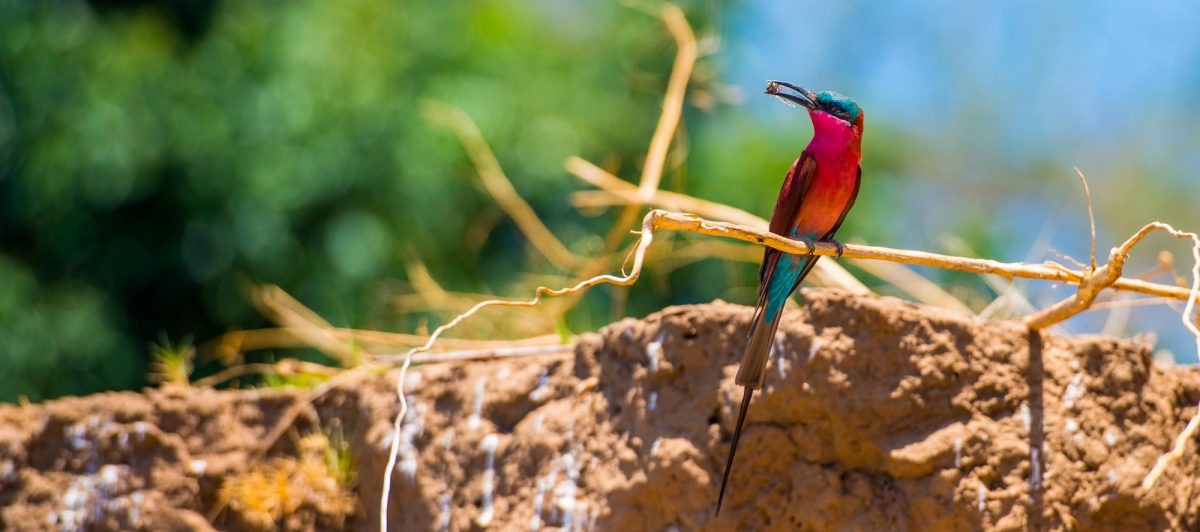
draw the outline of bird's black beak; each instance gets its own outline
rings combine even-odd
[[[816,94],[811,91],[787,82],[777,81],[768,81],[765,92],[787,102],[792,102],[811,110],[816,109]]]

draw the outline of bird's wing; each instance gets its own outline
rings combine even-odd
[[[854,188],[851,196],[839,218],[832,228],[822,239],[825,240],[832,238],[840,226],[855,203],[860,188],[862,172],[859,165],[855,179]]]
[[[791,237],[788,233],[791,225],[807,191],[813,183],[817,168],[817,160],[806,150],[795,160],[784,181],[769,225],[770,232],[786,237]],[[765,287],[777,263],[780,252],[767,246],[764,253],[764,257],[760,270],[760,276],[761,286]]]

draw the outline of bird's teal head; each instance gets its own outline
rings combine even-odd
[[[848,124],[861,126],[862,110],[852,99],[836,92],[828,91],[816,93],[787,82],[775,81],[769,81],[765,92],[788,102],[793,102],[813,111],[822,111],[843,121]]]

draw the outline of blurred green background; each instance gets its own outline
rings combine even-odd
[[[311,1],[48,2],[0,0],[0,402],[144,386],[150,344],[162,339],[206,341],[228,330],[267,324],[246,298],[252,283],[276,283],[336,325],[398,331],[440,324],[438,316],[397,307],[418,259],[447,290],[526,296],[541,274],[571,275],[548,266],[478,184],[477,172],[454,135],[428,121],[421,104],[430,99],[462,108],[476,122],[515,186],[561,240],[582,256],[596,253],[615,216],[584,216],[567,202],[570,192],[587,188],[562,168],[570,154],[603,164],[636,182],[676,49],[650,4],[533,0],[518,2]],[[1113,1],[1046,6],[1028,1],[987,7],[940,2],[911,6],[773,0],[766,2],[682,2],[704,52],[689,87],[689,104],[662,187],[721,201],[768,217],[782,176],[811,134],[807,117],[759,95],[764,79],[781,79],[849,94],[867,111],[863,193],[840,235],[881,245],[946,251],[952,236],[983,256],[1006,260],[1057,259],[1056,251],[1087,260],[1087,217],[1072,165],[1088,171],[1100,223],[1101,251],[1154,218],[1196,231],[1200,126],[1200,39],[1193,30],[1200,19],[1181,1],[1139,7]],[[669,304],[725,299],[751,303],[756,266],[709,259],[646,278],[630,291],[622,313],[640,316]],[[1150,331],[1181,361],[1196,360],[1190,340],[1171,307],[1140,307],[1119,333]],[[563,325],[576,332],[599,327],[613,318],[611,291],[600,290],[571,311]],[[922,269],[978,310],[996,294],[977,277]],[[1157,246],[1175,251],[1178,273],[1187,276],[1187,246],[1158,237],[1133,261],[1132,272],[1152,268]],[[1069,294],[1063,287],[1017,283],[1034,303],[1044,304]],[[1064,325],[1066,332],[1099,331],[1110,319],[1098,311]],[[865,274],[863,280],[884,293],[897,293]]]

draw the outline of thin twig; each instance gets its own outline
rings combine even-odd
[[[1091,237],[1091,245],[1090,252],[1091,266],[1094,271],[1097,267],[1096,250],[1097,241],[1096,234],[1096,227],[1090,190],[1086,178],[1081,170],[1077,167],[1073,167],[1073,171],[1079,178],[1082,184],[1086,200],[1089,218]]]
[[[246,352],[268,349],[309,347],[297,329],[283,327],[273,328],[229,331],[211,342],[207,350]],[[352,342],[367,348],[378,346],[410,346],[423,344],[429,337],[422,335],[366,330],[336,328],[328,331],[335,337],[344,342]],[[439,342],[442,349],[478,349],[557,344],[560,340],[559,334],[551,334],[511,340],[476,340],[456,338],[444,338]]]
[[[276,371],[275,364],[259,363],[253,363],[251,364],[241,364],[227,368],[207,377],[192,382],[192,386],[199,387],[211,387],[232,379],[247,375],[256,374],[264,374]]]

